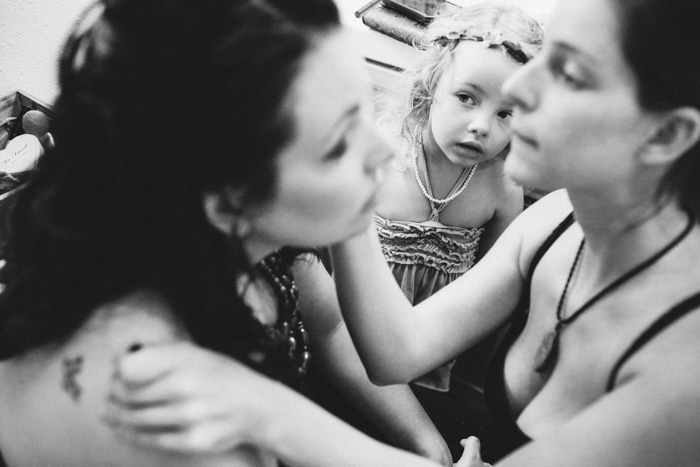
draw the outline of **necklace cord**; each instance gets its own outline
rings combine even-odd
[[[567,293],[571,278],[582,253],[585,240],[582,240],[580,247],[569,274],[569,277],[562,293],[557,310],[557,315],[558,326],[568,325],[572,322],[585,311],[602,298],[613,290],[617,288],[657,262],[684,239],[690,232],[695,222],[693,217],[689,217],[688,223],[684,230],[662,249],[651,257],[644,261],[621,276],[609,284],[591,298],[575,312],[570,316],[562,319],[561,314],[563,306],[564,298]]]
[[[599,300],[655,263],[683,240],[690,232],[695,223],[695,219],[691,216],[685,229],[662,249],[652,256],[613,281],[588,300],[568,318],[561,318],[564,303],[575,272],[582,256],[585,243],[585,236],[581,241],[561,295],[556,312],[557,323],[553,329],[545,334],[536,352],[533,361],[535,372],[542,373],[551,369],[558,357],[559,337],[565,327],[574,321]]]

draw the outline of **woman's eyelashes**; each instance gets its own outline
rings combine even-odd
[[[577,70],[575,65],[571,60],[559,55],[554,55],[550,57],[548,64],[550,71],[555,78],[560,80],[568,86],[574,89],[579,89],[584,87],[586,83],[581,73]]]
[[[330,151],[324,156],[324,160],[328,161],[332,161],[341,158],[345,153],[347,149],[348,145],[347,141],[347,137],[345,134]]]

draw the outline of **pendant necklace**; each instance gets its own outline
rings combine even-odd
[[[556,312],[557,325],[544,336],[534,357],[533,362],[535,371],[542,373],[551,368],[558,355],[559,337],[564,328],[573,322],[594,304],[607,295],[650,267],[664,256],[688,235],[694,225],[694,220],[691,216],[685,229],[667,245],[651,257],[639,264],[610,283],[586,302],[577,310],[568,317],[562,318],[562,312],[572,279],[581,259],[585,242],[585,236],[581,242],[560,297]]]

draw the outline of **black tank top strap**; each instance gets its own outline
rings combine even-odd
[[[502,457],[531,440],[520,430],[513,416],[504,380],[504,371],[505,359],[508,351],[526,325],[529,313],[530,291],[532,279],[536,266],[555,241],[573,224],[574,218],[573,212],[562,221],[537,250],[529,266],[525,284],[518,304],[514,310],[506,333],[491,359],[486,374],[484,393],[485,401],[496,428],[493,440],[491,440],[497,458]]]
[[[529,267],[527,278],[527,285],[531,284],[535,269],[541,259],[553,244],[574,222],[574,214],[572,211],[556,228],[549,236],[543,244],[537,250]],[[528,294],[529,292],[529,286],[528,288]]]
[[[660,317],[638,336],[618,360],[611,371],[606,388],[606,392],[611,391],[614,387],[621,367],[640,349],[657,335],[679,319],[691,312],[700,309],[700,292],[685,299],[676,305]]]

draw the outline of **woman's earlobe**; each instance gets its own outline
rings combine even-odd
[[[236,215],[231,205],[228,201],[224,192],[207,192],[202,195],[203,208],[206,216],[210,224],[225,234],[230,237],[234,233],[236,222]]]
[[[700,140],[700,110],[693,107],[681,107],[668,112],[663,116],[662,120],[647,145],[647,149],[643,154],[643,159],[646,163],[656,165],[667,164],[676,160],[682,156]]]
[[[242,202],[240,194],[231,189],[225,189],[215,192],[206,192],[202,197],[204,212],[210,224],[225,234],[229,237],[235,236],[242,240],[250,234],[252,228],[251,222],[244,216],[242,207],[240,206]]]

